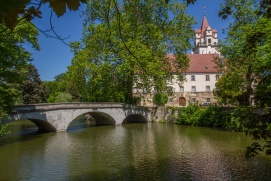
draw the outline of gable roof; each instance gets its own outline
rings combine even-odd
[[[187,73],[217,73],[218,71],[217,67],[216,69],[216,64],[213,62],[214,58],[218,57],[220,55],[216,54],[189,54],[188,56],[190,60],[190,65],[188,71],[187,69]]]
[[[216,64],[213,62],[214,58],[218,57],[220,55],[216,54],[189,54],[187,55],[190,61],[189,62],[189,67],[186,73],[217,73],[218,71]],[[176,57],[172,54],[167,54],[166,58],[167,57],[170,61],[170,59],[174,59]],[[174,68],[174,66],[172,71],[175,72]]]

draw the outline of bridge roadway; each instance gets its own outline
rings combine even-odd
[[[13,121],[26,119],[31,121],[37,125],[40,130],[57,131],[66,131],[69,125],[74,119],[83,114],[89,113],[95,120],[97,125],[109,124],[118,125],[132,121],[146,121],[144,122],[150,121],[151,115],[149,110],[147,107],[131,105],[119,103],[57,103],[55,104],[37,104],[29,105],[15,106],[9,116],[3,120],[4,123],[8,123]]]

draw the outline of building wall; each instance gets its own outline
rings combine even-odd
[[[171,81],[168,81],[168,86],[171,86],[173,91],[173,95],[169,97],[168,103],[165,105],[174,106],[180,106],[179,101],[180,98],[184,98],[186,101],[185,107],[192,103],[200,104],[205,102],[216,103],[216,100],[213,94],[213,89],[215,89],[215,84],[217,80],[216,76],[219,74],[215,73],[187,73],[186,75],[186,79],[187,80],[182,83],[181,82],[177,80],[177,76],[175,74],[174,77]],[[154,92],[148,93],[144,93],[141,91],[136,91],[138,92],[133,95],[141,98],[141,104],[139,105],[150,106],[154,106],[152,100],[153,95],[155,94]],[[191,80],[192,75],[196,76],[195,77],[195,81]],[[192,92],[192,86],[195,86],[196,90]],[[206,86],[210,86],[210,91],[206,90]],[[209,80],[206,80],[206,75],[209,75]],[[183,91],[179,88],[184,87]]]

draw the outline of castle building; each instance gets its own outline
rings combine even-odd
[[[217,51],[218,41],[217,30],[211,28],[205,15],[202,22],[201,29],[196,29],[195,31],[194,46],[192,50],[191,54],[187,54],[190,60],[190,65],[187,71],[184,73],[186,78],[184,82],[177,81],[177,76],[173,74],[173,79],[170,81],[168,81],[168,86],[172,87],[173,93],[169,98],[167,105],[170,106],[187,106],[190,104],[194,104],[207,105],[210,103],[216,103],[216,100],[213,94],[213,90],[215,89],[215,84],[221,76],[221,74],[217,69],[215,63],[212,61],[219,56],[219,52]],[[140,95],[141,97],[141,105],[149,106],[153,106],[152,100],[152,96],[150,93],[149,95],[145,94],[144,96]],[[174,54],[168,54],[166,58],[174,59]]]

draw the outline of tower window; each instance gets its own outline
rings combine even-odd
[[[210,92],[210,86],[206,86],[206,91],[209,92]]]
[[[211,39],[208,39],[208,44],[211,44]]]

